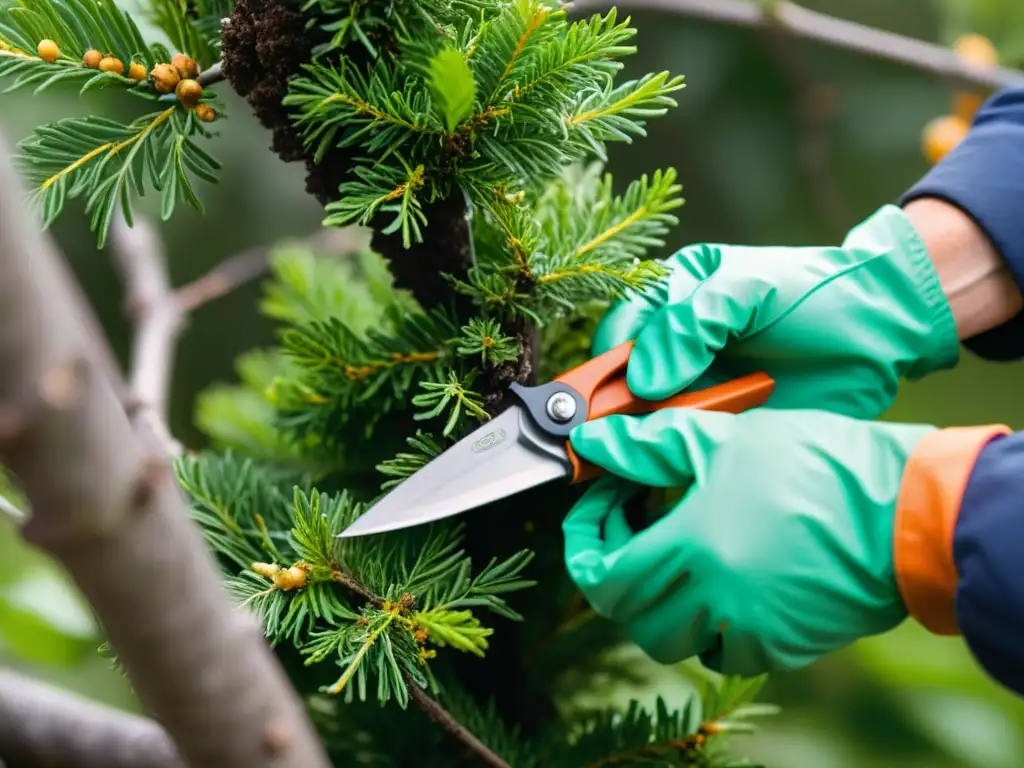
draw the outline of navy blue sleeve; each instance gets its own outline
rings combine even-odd
[[[953,539],[953,555],[959,577],[956,595],[956,614],[961,632],[969,648],[982,667],[995,679],[1018,694],[1024,695],[1024,540],[1024,431],[991,440],[980,452],[965,488]]]
[[[968,136],[900,199],[901,206],[920,197],[940,198],[962,209],[987,235],[1008,266],[1020,288],[1024,293],[1024,86],[998,92],[979,110]],[[983,358],[1000,361],[1024,358],[1024,311],[1007,323],[963,342],[967,348]]]

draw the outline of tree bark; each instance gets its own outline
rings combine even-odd
[[[0,760],[14,768],[185,768],[174,745],[160,726],[149,719],[110,708],[9,671],[1,671],[0,676]]]
[[[146,457],[109,379],[95,361],[63,289],[56,262],[45,250],[34,219],[21,204],[22,186],[9,163],[12,148],[0,138],[0,366],[0,460],[16,474],[32,506],[24,537],[49,552],[65,566],[100,620],[143,705],[160,721],[187,764],[223,768],[319,768],[330,764],[300,703],[251,616],[235,608],[222,586],[215,560],[187,515],[166,457]]]

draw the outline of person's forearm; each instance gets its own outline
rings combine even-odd
[[[900,204],[913,216],[933,256],[956,313],[960,338],[968,349],[986,359],[1007,361],[1024,358],[1024,314],[1019,296],[1024,293],[1024,216],[1020,215],[1024,201],[1024,88],[1009,88],[993,96],[979,112],[966,138],[900,198]],[[1011,289],[1011,279],[1017,295]]]
[[[920,234],[934,263],[943,289],[950,304],[956,322],[959,339],[967,339],[1002,325],[1020,313],[1024,307],[1021,293],[1006,265],[988,238],[972,220],[957,207],[937,198],[920,198],[905,206],[905,212]]]

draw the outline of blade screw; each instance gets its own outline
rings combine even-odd
[[[577,408],[576,403],[573,397],[567,393],[563,392],[557,392],[548,399],[546,406],[547,413],[552,420],[559,423],[565,423],[570,421],[576,414]]]

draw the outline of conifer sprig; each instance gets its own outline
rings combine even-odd
[[[327,205],[324,226],[342,226],[356,223],[366,225],[381,211],[394,214],[392,221],[381,229],[386,235],[401,230],[403,243],[406,247],[422,240],[422,229],[427,223],[422,203],[434,201],[437,192],[425,187],[424,167],[420,165],[412,166],[403,158],[394,154],[397,165],[359,166],[352,172],[359,178],[342,183],[339,188],[340,199]]]
[[[422,381],[419,386],[423,391],[411,399],[412,405],[424,409],[414,415],[414,419],[419,420],[433,419],[447,412],[442,433],[447,438],[458,427],[462,416],[470,416],[484,422],[491,417],[484,408],[482,398],[470,388],[477,374],[476,370],[472,370],[462,378],[454,371],[449,371],[447,381]]]
[[[233,6],[233,0],[145,0],[148,18],[165,33],[172,44],[180,51],[187,52],[204,70],[220,59],[220,33],[222,19],[229,17]]]
[[[424,382],[447,382],[455,360],[454,347],[458,338],[458,327],[447,312],[440,310],[411,312],[401,306],[390,306],[378,326],[359,335],[336,318],[284,328],[279,334],[283,352],[300,373],[292,382],[276,382],[275,389],[278,393],[298,391],[288,402],[282,401],[282,424],[300,434],[338,432],[340,427],[355,418],[374,417],[395,409],[410,408],[415,393]]]
[[[366,699],[368,680],[375,676],[379,701],[396,698],[403,707],[408,700],[407,677],[426,688],[425,663],[436,654],[433,648],[451,648],[483,656],[493,629],[483,625],[474,611],[484,608],[507,619],[522,620],[501,596],[534,584],[520,576],[533,554],[524,550],[501,562],[495,559],[474,575],[471,561],[460,547],[461,525],[430,525],[416,537],[389,536],[354,539],[335,538],[364,510],[347,492],[333,495],[293,487],[290,503],[283,487],[270,482],[254,462],[225,454],[180,459],[175,466],[180,483],[192,499],[190,513],[203,527],[208,543],[235,567],[228,584],[239,603],[258,614],[272,643],[288,641],[301,650],[310,665],[336,655],[343,671],[328,691]]]
[[[521,344],[518,340],[503,333],[499,322],[493,318],[474,318],[461,328],[462,334],[456,349],[457,353],[468,358],[478,356],[481,364],[494,366],[517,359],[521,352]]]
[[[0,76],[9,78],[8,91],[34,85],[36,93],[60,82],[81,82],[80,93],[114,87],[150,101],[170,101],[165,108],[123,123],[98,116],[65,119],[40,127],[19,146],[21,165],[41,206],[44,223],[48,226],[60,213],[67,198],[84,197],[98,247],[103,247],[114,211],[119,206],[130,225],[132,197],[144,195],[147,185],[161,193],[161,216],[167,220],[181,200],[202,213],[203,207],[189,176],[216,184],[220,164],[200,148],[195,140],[213,135],[200,122],[213,120],[219,111],[212,107],[212,96],[195,83],[176,97],[171,93],[179,81],[188,85],[186,76],[169,64],[174,59],[162,43],[146,43],[135,21],[111,0],[19,0],[0,8]],[[198,49],[205,63],[215,54],[215,46],[199,32],[188,13],[211,14],[228,10],[228,0],[203,0],[191,8],[182,0],[154,0],[148,10],[176,43]],[[162,79],[156,76],[160,64],[165,68]]]
[[[726,751],[726,735],[754,730],[749,719],[776,713],[776,707],[751,702],[766,681],[763,677],[753,679],[725,678],[718,682],[706,681],[697,697],[691,699],[679,710],[670,710],[664,700],[658,696],[653,713],[632,701],[625,712],[608,710],[596,713],[580,722],[564,747],[564,755],[553,764],[588,768],[610,768],[623,765],[694,766],[713,766],[717,768],[758,768],[750,761],[730,759]]]
[[[612,8],[603,16],[596,14],[567,27],[564,35],[556,36],[552,43],[538,48],[536,56],[526,57],[522,81],[512,92],[505,95],[504,101],[513,105],[517,109],[547,102],[570,103],[578,83],[601,82],[593,77],[594,72],[602,73],[609,82],[622,67],[621,59],[636,52],[635,46],[624,44],[636,35],[636,30],[630,26],[630,18],[619,21],[617,9]]]
[[[350,44],[360,45],[372,58],[377,56],[377,46],[370,40],[370,36],[379,37],[380,33],[386,33],[394,19],[388,17],[392,7],[391,3],[380,3],[367,0],[305,0],[301,10],[309,16],[307,28],[318,28],[332,35],[328,41],[317,45],[312,52],[314,56],[322,56],[332,51],[343,48]]]
[[[438,137],[443,133],[444,125],[433,112],[430,94],[416,78],[402,79],[400,66],[381,58],[367,74],[352,64],[337,66],[314,64],[304,66],[306,76],[297,79],[284,103],[296,107],[295,125],[303,130],[305,143],[318,161],[334,146],[350,147],[359,145],[381,162],[403,145],[423,138]]]
[[[17,161],[24,175],[34,188],[34,197],[40,204],[44,224],[48,226],[61,212],[68,198],[85,197],[87,213],[100,247],[104,245],[113,215],[119,205],[128,223],[132,220],[132,196],[144,196],[147,184],[161,193],[161,214],[166,221],[181,200],[201,212],[204,208],[193,187],[191,176],[216,184],[220,164],[199,147],[193,138],[208,135],[193,113],[170,106],[160,111],[143,115],[127,125],[101,117],[67,118],[40,127],[18,145]]]
[[[295,108],[294,118],[316,160],[335,147],[359,148],[363,156],[355,162],[351,179],[342,184],[324,222],[329,226],[376,223],[379,212],[395,215],[384,231],[401,232],[406,246],[423,240],[423,205],[456,189],[499,185],[514,189],[541,186],[557,176],[565,165],[591,154],[604,157],[603,143],[643,135],[645,119],[660,115],[675,103],[669,94],[682,87],[682,80],[663,73],[615,86],[613,81],[623,58],[635,49],[625,44],[636,33],[615,11],[570,23],[562,6],[551,0],[509,0],[482,4],[478,16],[459,16],[452,5],[432,7],[429,34],[420,15],[405,16],[393,40],[397,49],[378,53],[366,70],[340,51],[337,64],[314,62],[292,83],[285,104]],[[371,12],[368,6],[352,6],[351,13]]]
[[[611,141],[620,141],[631,143],[633,136],[646,136],[644,118],[660,116],[676,104],[669,94],[683,87],[682,77],[670,78],[667,72],[649,74],[639,79],[614,86],[610,83],[585,93],[563,120],[569,134],[578,134],[599,158],[605,159],[604,143]]]
[[[113,73],[99,73],[84,66],[81,59],[87,50],[94,49],[115,57],[125,64],[136,61],[151,69],[156,64],[158,55],[164,51],[161,46],[151,46],[146,43],[133,19],[110,0],[17,0],[0,11],[0,61],[20,59],[31,63],[29,68],[39,73],[33,80],[39,80],[63,70],[76,69],[90,75],[110,80]],[[57,60],[51,64],[37,55],[37,47],[41,40],[53,40],[60,50]],[[136,86],[129,78],[120,78],[126,85]]]
[[[655,285],[663,278],[666,269],[659,262],[640,259],[649,250],[664,245],[664,237],[677,220],[672,211],[683,204],[672,168],[632,182],[622,196],[614,195],[610,175],[600,176],[600,164],[593,164],[585,173],[576,164],[533,197],[484,196],[480,190],[475,191],[481,198],[479,207],[500,236],[486,240],[476,266],[469,271],[468,278],[453,281],[457,290],[471,296],[487,310],[527,316],[538,325],[574,311],[594,300],[613,300]]]

